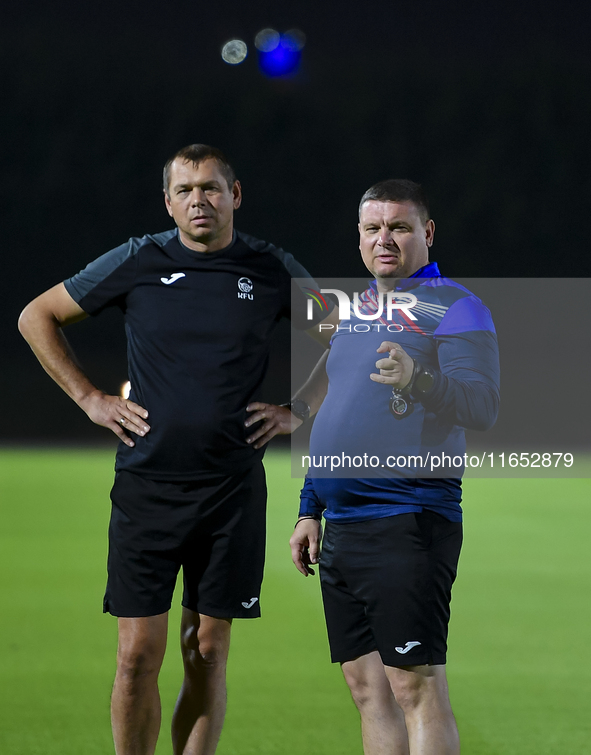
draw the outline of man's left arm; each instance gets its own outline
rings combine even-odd
[[[421,403],[428,410],[440,416],[448,416],[453,423],[468,429],[487,430],[495,423],[500,403],[499,386],[500,371],[497,339],[489,312],[476,297],[467,297],[458,301],[451,307],[434,334],[439,365],[439,369],[424,365],[412,359],[400,345],[390,342],[383,342],[378,351],[388,355],[375,363],[380,373],[370,375],[373,381],[389,384]]]
[[[330,302],[314,307],[311,312],[308,307],[310,291],[315,292],[317,285],[308,272],[292,255],[272,246],[276,256],[281,260],[289,277],[283,293],[283,305],[282,314],[290,319],[292,324],[296,329],[304,331],[327,350],[339,322],[338,309]],[[298,390],[291,403],[298,399],[306,404],[309,410],[308,415],[303,419],[287,407],[263,402],[253,402],[245,408],[251,413],[244,425],[249,427],[257,423],[263,423],[246,440],[256,448],[260,448],[278,434],[290,434],[318,410],[326,394],[326,375],[324,367],[327,352],[325,352],[303,387]],[[322,314],[326,309],[325,305],[330,308],[323,319]]]
[[[471,332],[460,335],[456,334],[444,337],[438,340],[438,356],[441,372],[434,371],[433,387],[426,392],[421,392],[416,386],[411,392],[412,397],[419,400],[426,409],[442,416],[450,416],[456,424],[467,429],[483,431],[490,429],[496,423],[500,402],[500,376],[498,347],[495,334],[480,332]]]
[[[309,411],[308,417],[302,418],[293,413],[288,406],[281,406],[260,402],[253,402],[247,406],[247,412],[253,412],[245,422],[246,427],[262,422],[255,432],[246,439],[248,443],[252,443],[258,450],[276,435],[281,434],[291,434],[307,419],[315,414],[323,403],[328,387],[328,378],[326,372],[326,362],[329,352],[328,347],[316,365],[305,383],[292,398],[291,404],[298,400],[308,407]],[[336,308],[323,323],[334,320]],[[311,336],[316,337],[311,332],[307,331]]]

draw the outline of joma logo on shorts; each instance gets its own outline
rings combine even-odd
[[[398,653],[403,654],[404,654],[411,650],[412,648],[421,644],[419,641],[411,641],[407,642],[404,648],[398,646],[394,648]]]
[[[242,606],[248,609],[252,608],[255,603],[259,599],[256,597],[252,597],[254,598],[251,598],[250,602],[242,602]]]

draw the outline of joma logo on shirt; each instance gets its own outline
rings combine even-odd
[[[186,277],[184,272],[176,272],[171,275],[170,278],[162,277],[160,278],[161,282],[167,285],[170,285],[181,278]]]
[[[249,293],[253,290],[254,285],[250,279],[246,277],[241,277],[238,281],[238,288],[239,290],[237,295],[239,299],[246,299],[253,300],[254,298],[253,294]]]

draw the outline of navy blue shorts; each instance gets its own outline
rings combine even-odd
[[[322,545],[319,569],[332,661],[343,663],[377,650],[384,664],[392,667],[429,664],[445,664],[452,584],[455,578],[462,540],[462,525],[430,511],[424,509],[422,513],[409,513],[355,523],[327,523]]]
[[[202,481],[178,482],[149,480],[127,471],[118,471],[111,494],[112,510],[109,532],[108,579],[103,610],[119,617],[139,617],[157,615],[169,610],[178,573],[182,566],[184,586],[182,605],[191,610],[216,618],[254,618],[260,616],[259,598],[263,574],[265,549],[266,487],[264,467],[260,464],[234,475]]]

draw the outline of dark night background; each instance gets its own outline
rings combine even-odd
[[[218,145],[234,163],[246,196],[236,220],[237,228],[290,250],[315,276],[363,276],[357,250],[356,212],[359,197],[368,186],[386,177],[408,177],[425,184],[437,228],[433,257],[450,277],[586,277],[591,274],[587,222],[590,195],[591,73],[589,50],[589,7],[574,3],[470,3],[417,1],[413,3],[220,3],[216,5],[183,2],[72,4],[57,1],[50,4],[6,3],[0,30],[0,79],[2,86],[1,188],[3,261],[0,345],[2,352],[0,441],[53,440],[109,441],[108,431],[93,427],[82,413],[42,372],[15,328],[19,312],[31,298],[131,236],[170,228],[161,195],[161,166],[171,153],[190,142]],[[115,312],[70,328],[67,334],[92,378],[105,390],[115,391],[126,378],[123,329]],[[298,26],[308,36],[300,72],[290,80],[266,79],[258,70],[253,39],[259,29],[270,26],[282,31]],[[279,331],[268,400],[286,400],[289,393],[289,327]],[[241,66],[228,66],[220,57],[221,44],[236,36],[248,42],[249,56]]]

